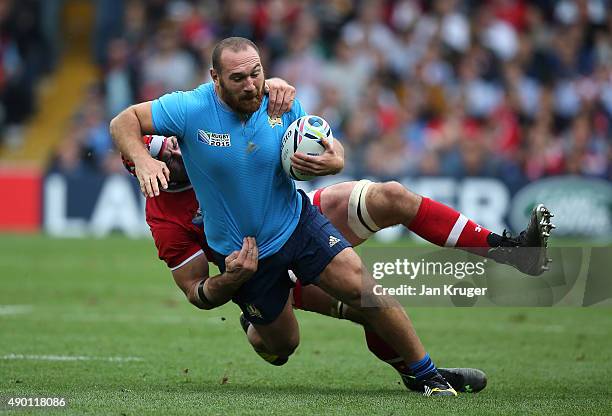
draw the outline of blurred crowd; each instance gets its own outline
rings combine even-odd
[[[280,76],[295,86],[306,112],[323,116],[346,147],[346,173],[359,177],[396,178],[409,175],[479,176],[498,177],[515,189],[534,179],[559,174],[575,174],[612,179],[612,13],[607,0],[485,0],[361,0],[98,0],[94,55],[103,75],[100,84],[92,87],[74,118],[65,142],[52,165],[59,170],[101,169],[108,172],[121,170],[107,128],[109,119],[131,103],[153,99],[168,91],[189,89],[209,80],[210,54],[216,41],[227,36],[247,36],[259,45],[267,76]]]
[[[0,0],[0,144],[16,147],[22,144],[23,132],[23,125],[36,109],[35,89],[42,76],[51,70],[54,62],[52,48],[47,37],[43,20],[45,5],[35,0]]]

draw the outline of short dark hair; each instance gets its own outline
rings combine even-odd
[[[212,54],[212,67],[217,73],[221,73],[221,69],[222,69],[220,60],[223,50],[230,48],[234,53],[235,52],[241,51],[246,49],[251,46],[257,53],[259,56],[259,50],[255,44],[250,40],[246,38],[240,37],[230,37],[222,40],[217,43],[214,48]]]

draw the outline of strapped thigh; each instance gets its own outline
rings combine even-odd
[[[371,235],[380,230],[380,227],[377,226],[367,211],[366,198],[369,187],[373,184],[368,180],[360,180],[355,186],[350,194],[348,206],[348,224],[352,231],[361,239],[368,239]]]

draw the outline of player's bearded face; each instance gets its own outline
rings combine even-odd
[[[264,93],[264,73],[258,53],[253,48],[247,48],[240,51],[224,50],[222,56],[222,68],[221,72],[217,74],[218,80],[219,94],[221,98],[230,108],[236,112],[244,114],[250,114],[256,112],[259,108],[263,99]]]
[[[259,108],[263,99],[264,89],[263,75],[261,75],[261,83],[260,80],[252,81],[255,85],[255,89],[246,91],[242,88],[232,88],[221,79],[219,83],[220,84],[221,98],[231,109],[239,113],[243,113],[250,114],[256,112]]]

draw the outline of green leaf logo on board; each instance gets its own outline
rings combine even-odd
[[[510,224],[514,230],[521,230],[527,222],[532,208],[538,203],[544,203],[555,215],[554,222],[557,227],[554,235],[573,236],[585,236],[593,238],[612,239],[612,183],[604,180],[574,176],[561,176],[540,180],[528,185],[519,191],[513,199],[509,215]]]

